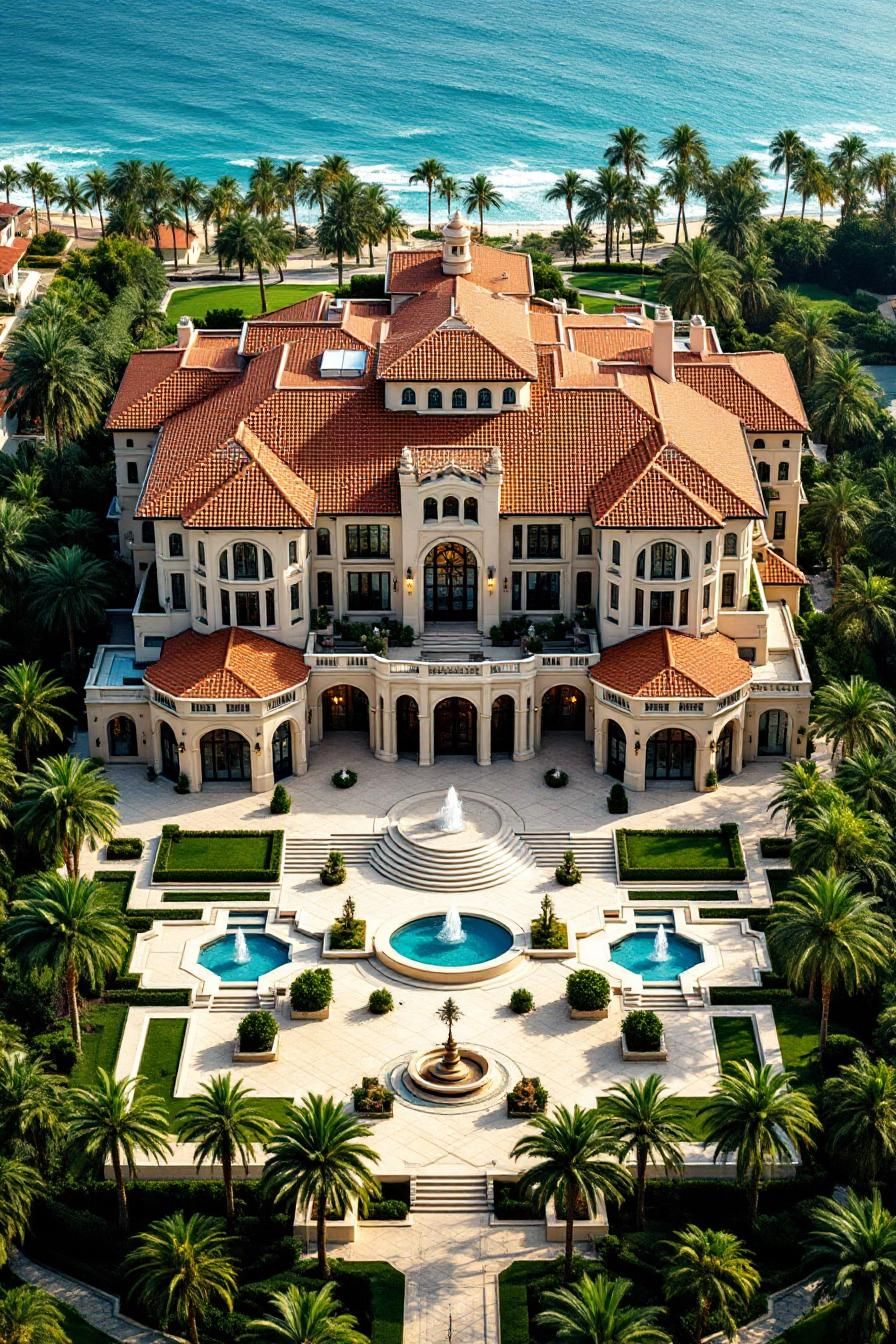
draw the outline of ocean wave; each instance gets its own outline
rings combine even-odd
[[[408,139],[426,135],[433,135],[437,133],[430,128],[424,127],[412,127],[404,129],[399,129],[394,132],[399,139]]]

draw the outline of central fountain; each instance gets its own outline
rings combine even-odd
[[[654,941],[652,953],[650,955],[650,960],[655,963],[660,964],[669,960],[669,951],[668,938],[664,925],[659,925]]]
[[[464,829],[465,825],[462,802],[453,784],[448,790],[443,804],[437,815],[436,822],[437,827],[440,831],[450,834],[461,833]]]
[[[233,963],[240,965],[250,962],[251,956],[245,934],[242,929],[236,929],[234,937],[234,942]]]
[[[455,946],[466,942],[467,935],[462,926],[461,916],[457,907],[451,907],[447,912],[443,923],[437,935],[437,941],[444,945]]]
[[[453,998],[448,998],[435,1014],[448,1028],[447,1038],[442,1046],[417,1054],[407,1063],[405,1082],[414,1091],[421,1092],[432,1099],[446,1101],[465,1099],[482,1089],[492,1081],[492,1067],[488,1056],[473,1047],[457,1043],[452,1030],[462,1013]]]

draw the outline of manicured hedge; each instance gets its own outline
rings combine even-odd
[[[109,841],[106,848],[106,860],[117,861],[139,859],[142,855],[144,847],[144,841],[138,837],[121,836]]]
[[[153,881],[186,882],[279,882],[283,843],[283,830],[261,831],[242,830],[222,831],[172,831],[170,827],[165,827],[161,838],[153,874]],[[185,841],[211,842],[210,853],[216,848],[213,841],[230,839],[237,840],[243,837],[268,840],[267,862],[264,866],[253,868],[230,866],[195,868],[178,866],[178,848]]]
[[[744,881],[746,877],[746,864],[736,825],[727,822],[717,830],[693,829],[673,829],[650,831],[616,830],[620,881],[636,880],[665,882],[698,881]],[[721,843],[728,853],[728,863],[702,866],[640,866],[632,859],[629,837],[639,835],[682,837],[703,837]]]
[[[656,275],[655,269],[649,265],[645,267],[638,263],[628,262],[612,262],[606,265],[603,261],[595,262],[584,261],[578,263],[571,273],[572,278],[578,273],[587,272],[602,272],[622,274],[645,275]]]
[[[760,838],[760,853],[763,858],[789,858],[793,842],[792,837],[772,836],[765,836]]]
[[[714,986],[710,988],[710,1001],[712,1006],[745,1005],[770,1005],[787,1002],[793,999],[793,992],[786,987],[762,988],[756,987]]]
[[[231,903],[229,902],[271,901],[271,892],[252,892],[244,891],[205,892],[191,891],[179,891],[163,892],[161,900],[165,903],[184,903],[192,901]],[[173,914],[166,912],[164,918],[175,918]]]
[[[190,991],[186,989],[144,989],[143,988],[107,989],[104,996],[106,1002],[148,1007],[190,1006]]]

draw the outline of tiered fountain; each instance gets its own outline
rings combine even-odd
[[[421,1091],[431,1098],[444,1101],[469,1098],[470,1094],[478,1092],[491,1082],[491,1061],[484,1053],[470,1046],[457,1044],[452,1029],[462,1014],[455,1001],[449,997],[437,1011],[437,1016],[448,1028],[448,1035],[443,1046],[423,1052],[413,1057],[407,1065],[405,1081],[412,1091]]]

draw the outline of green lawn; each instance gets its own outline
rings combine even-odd
[[[636,869],[724,868],[732,866],[729,845],[718,831],[693,832],[664,830],[642,831],[625,830],[629,868]]]
[[[752,1018],[748,1016],[713,1016],[712,1021],[716,1042],[723,1071],[732,1062],[748,1062],[759,1068],[760,1058]]]
[[[652,302],[658,302],[658,281],[650,272],[650,268],[645,268],[645,276],[608,271],[571,272],[569,276],[569,285],[580,290],[595,290],[613,293],[620,292],[627,300],[638,301],[643,299]],[[614,307],[613,300],[593,298],[584,293],[581,297],[583,306],[587,312],[612,312]]]
[[[795,289],[802,297],[810,302],[812,306],[835,317],[842,307],[852,307],[851,296],[819,284],[808,282],[802,282],[786,287]]]
[[[63,1320],[63,1327],[70,1340],[70,1344],[111,1344],[112,1337],[100,1331],[91,1325],[73,1309],[58,1299],[54,1299],[62,1314]],[[22,1285],[24,1281],[20,1279],[5,1267],[0,1273],[0,1289],[11,1289]]]
[[[261,314],[260,289],[257,282],[240,285],[222,285],[177,289],[173,293],[166,310],[166,315],[175,323],[181,316],[204,317],[209,309],[240,308],[246,318]],[[285,283],[266,284],[268,312],[274,311],[300,301],[322,291],[332,291],[334,284],[306,285]]]
[[[129,896],[135,880],[135,875],[134,871],[98,871],[95,879],[99,885],[113,897],[120,910],[126,909]]]
[[[628,899],[633,902],[644,901],[695,900],[711,900],[736,902],[739,898],[739,892],[735,889],[703,890],[685,889],[674,889],[668,890],[658,889],[654,890],[637,891],[631,890],[627,892]]]
[[[162,901],[166,903],[223,902],[253,901],[258,902],[269,901],[272,893],[261,891],[230,891],[171,891],[162,893]]]
[[[95,1080],[97,1069],[101,1067],[110,1073],[114,1070],[128,1011],[127,1004],[95,1004],[82,1017],[82,1053],[70,1076],[72,1086],[89,1087]]]
[[[162,836],[157,854],[153,876],[154,881],[210,883],[219,882],[266,882],[278,880],[283,840],[283,831],[253,831],[207,832],[182,830],[172,837]]]

